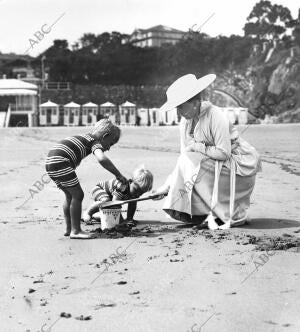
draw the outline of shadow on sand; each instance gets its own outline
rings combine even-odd
[[[278,218],[255,218],[252,219],[244,225],[234,227],[234,229],[274,229],[291,228],[295,228],[300,227],[300,221],[288,219]],[[176,230],[180,229],[191,228],[196,225],[200,225],[201,224],[186,223],[175,221],[165,222],[161,222],[158,220],[140,220],[138,226],[145,226],[147,225],[152,226],[173,226]]]
[[[237,227],[237,228],[248,229],[272,229],[291,228],[300,227],[300,221],[280,218],[281,219],[269,218],[256,218],[252,219],[246,224],[242,226]]]

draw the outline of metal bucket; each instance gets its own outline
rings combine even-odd
[[[100,208],[101,230],[102,229],[103,230],[107,229],[111,229],[118,225],[120,221],[121,210],[121,206],[114,206],[116,207],[106,208]]]

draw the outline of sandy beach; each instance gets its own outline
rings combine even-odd
[[[300,125],[262,125],[238,128],[245,138],[262,154],[263,172],[258,174],[250,211],[251,220],[244,226],[223,231],[212,231],[189,227],[167,218],[161,209],[163,201],[148,201],[139,203],[136,218],[139,222],[138,226],[125,232],[116,232],[88,241],[71,240],[63,236],[64,226],[62,207],[63,194],[45,177],[44,160],[48,150],[58,140],[71,134],[86,132],[87,128],[14,128],[0,130],[0,185],[1,189],[0,244],[1,251],[0,262],[0,313],[1,331],[9,332],[64,331],[221,331],[300,331],[300,155],[299,151]],[[159,128],[124,128],[120,143],[107,154],[127,177],[137,164],[145,163],[155,176],[154,187],[160,186],[175,164],[179,146],[178,127]],[[85,193],[84,208],[91,202],[91,189],[98,180],[110,178],[110,174],[98,166],[91,155],[83,161],[77,172]],[[88,230],[99,230],[99,224],[83,227]]]

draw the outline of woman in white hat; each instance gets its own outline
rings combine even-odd
[[[160,110],[170,110],[176,107],[181,115],[180,128],[180,134],[181,152],[175,168],[158,192],[168,192],[163,208],[173,218],[187,222],[201,222],[206,220],[210,229],[225,228],[244,223],[247,218],[247,210],[250,204],[250,196],[254,187],[256,174],[261,168],[260,158],[256,150],[248,143],[239,137],[238,132],[229,121],[220,108],[203,99],[206,88],[212,84],[217,75],[210,74],[198,79],[192,73],[181,77],[172,84],[167,91],[167,101]]]

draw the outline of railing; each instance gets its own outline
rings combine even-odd
[[[44,82],[43,87],[43,89],[48,90],[70,90],[70,83],[68,82]]]

